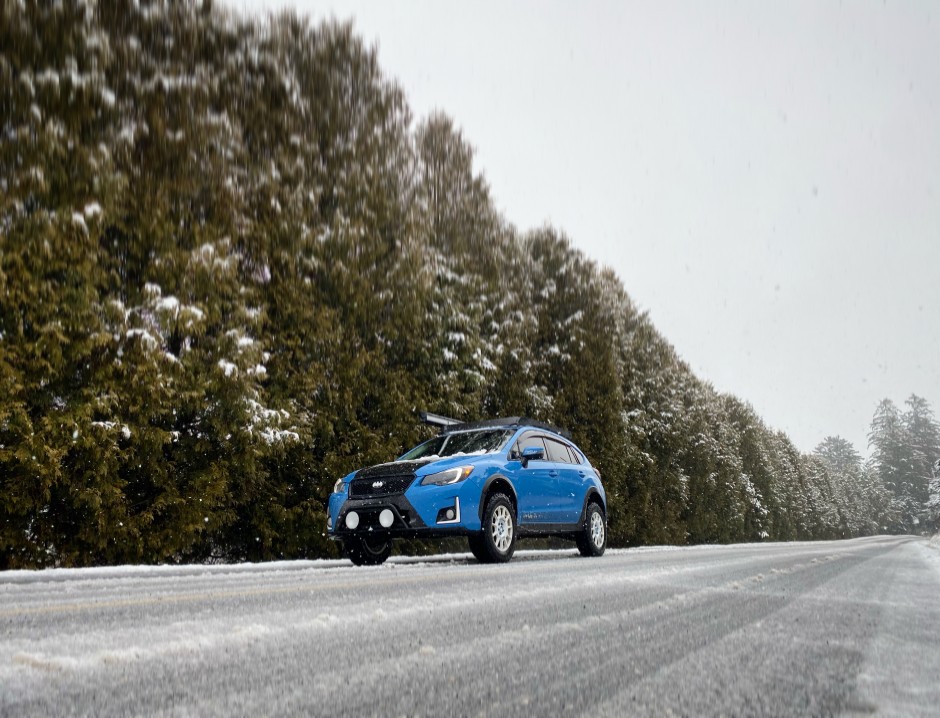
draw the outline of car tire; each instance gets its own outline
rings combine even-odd
[[[496,493],[489,496],[484,509],[481,534],[477,537],[471,537],[470,546],[474,554],[481,563],[502,563],[507,562],[511,559],[514,552],[517,532],[512,502],[505,494]],[[475,542],[480,551],[479,555],[474,549]]]
[[[593,502],[588,505],[582,530],[575,536],[580,555],[587,557],[597,557],[603,555],[606,549],[607,529],[605,516],[599,504]]]
[[[487,562],[487,555],[484,548],[482,535],[470,535],[467,537],[469,547],[472,554],[479,562],[483,563]]]
[[[349,538],[344,541],[344,547],[346,555],[356,566],[366,566],[379,565],[385,562],[391,554],[392,544],[391,539],[373,538]]]

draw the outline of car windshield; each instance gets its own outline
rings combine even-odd
[[[514,432],[504,429],[481,430],[457,432],[438,436],[414,448],[401,457],[399,461],[413,460],[427,458],[490,453],[499,451]]]

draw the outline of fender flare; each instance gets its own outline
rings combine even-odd
[[[607,519],[607,508],[606,503],[597,488],[592,486],[586,493],[584,499],[581,513],[579,523],[583,524],[586,521],[588,505],[594,500],[599,504],[604,515],[605,523]]]
[[[486,479],[481,490],[478,512],[479,517],[482,522],[485,505],[483,499],[489,492],[493,484],[499,481],[504,482],[509,488],[510,494],[510,499],[513,503],[517,515],[515,520],[518,521],[518,496],[513,483],[509,478],[502,474],[494,474]]]

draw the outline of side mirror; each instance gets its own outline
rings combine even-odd
[[[522,453],[521,460],[523,468],[526,468],[530,461],[539,461],[544,460],[545,455],[545,451],[543,448],[535,447],[526,447]]]

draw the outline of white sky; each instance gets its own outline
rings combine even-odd
[[[770,426],[785,430],[804,452],[832,433],[842,435],[866,455],[868,426],[878,401],[886,396],[901,404],[912,391],[925,397],[940,413],[940,6],[932,2],[660,2],[441,2],[313,2],[301,0],[229,0],[247,13],[291,5],[314,18],[353,18],[357,33],[378,46],[381,65],[404,89],[417,119],[438,108],[450,115],[476,150],[476,167],[487,177],[496,204],[520,230],[553,223],[592,258],[615,269],[633,298],[700,376],[752,403]]]

